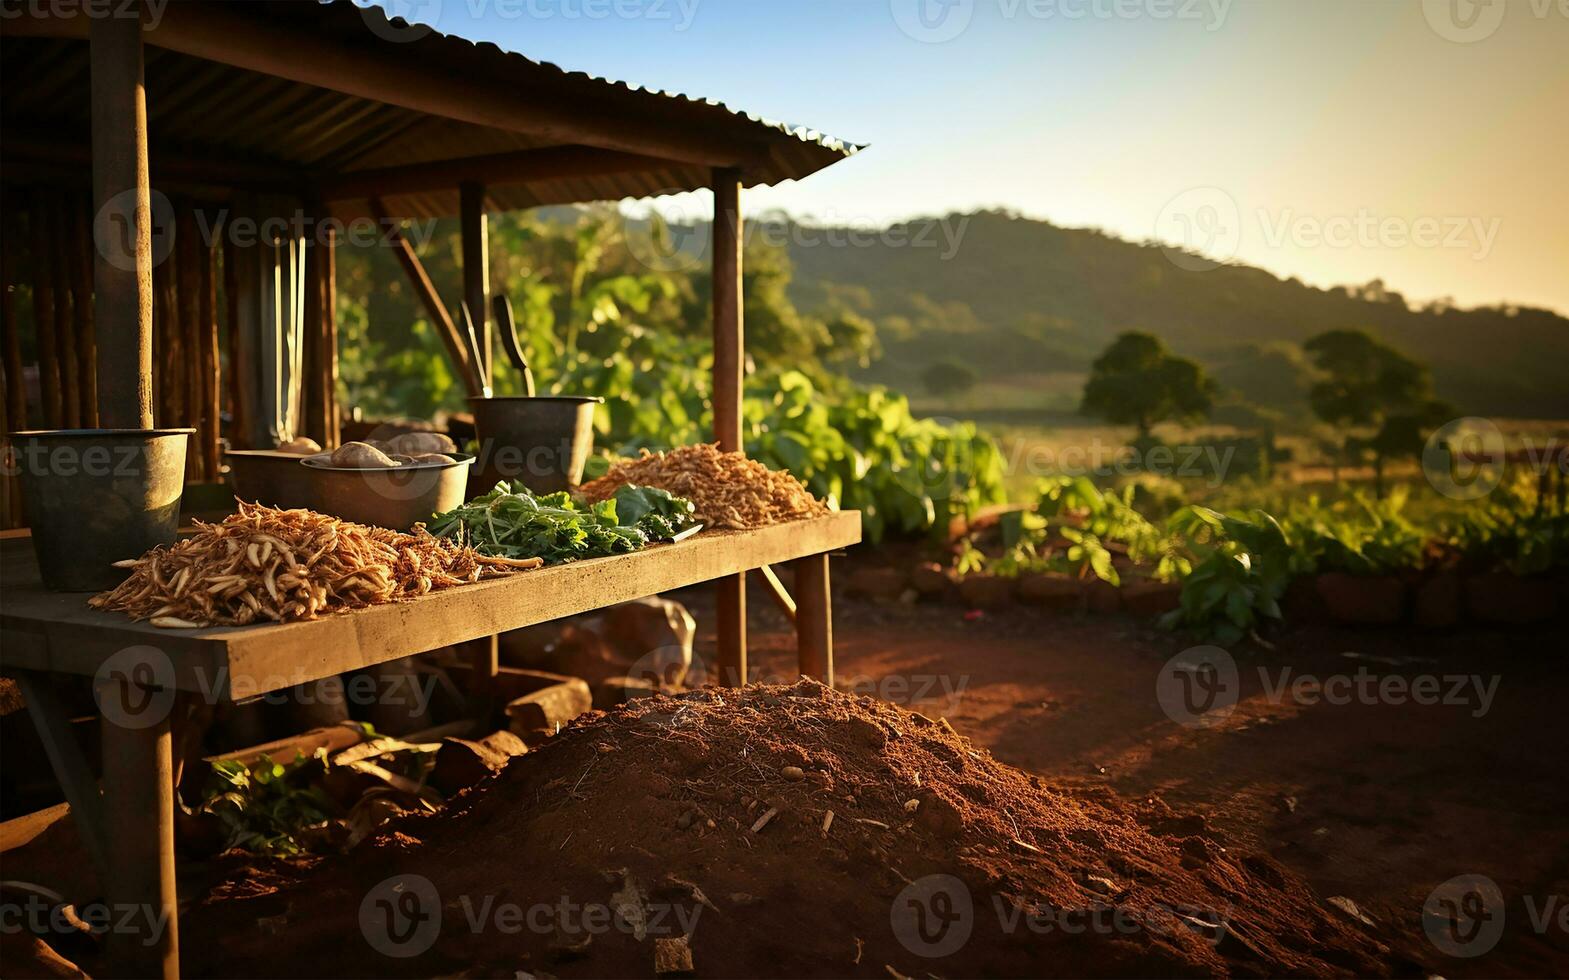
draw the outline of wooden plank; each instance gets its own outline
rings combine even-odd
[[[748,569],[844,548],[861,540],[860,512],[851,511],[748,531],[708,531],[676,544],[657,545],[636,553],[560,565],[439,592],[402,603],[378,606],[308,622],[194,630],[162,630],[87,607],[84,595],[47,592],[40,586],[30,541],[20,537],[0,542],[0,577],[6,598],[0,608],[0,666],[92,675],[107,657],[128,646],[143,644],[160,649],[172,664],[170,687],[212,693],[214,697],[247,697],[501,632],[721,578],[740,579]]]
[[[6,381],[6,405],[8,422],[14,430],[28,429],[27,404],[18,325],[16,321],[15,290],[18,283],[15,250],[16,236],[12,234],[0,235],[0,343],[3,347],[3,358]],[[4,202],[4,212],[15,215],[15,202],[8,193]]]
[[[239,276],[240,250],[233,242],[230,236],[225,235],[220,248],[224,297],[224,328],[227,338],[229,353],[222,390],[230,408],[230,439],[235,448],[251,448],[249,436],[249,421],[246,409],[246,401],[241,392],[242,376],[239,353],[240,345],[237,339],[240,331],[240,291]]]
[[[460,236],[464,296],[477,334],[481,362],[478,367],[483,389],[489,389],[493,382],[493,348],[491,319],[489,313],[489,281],[488,220],[485,210],[485,191],[481,184],[466,180],[460,186]]]
[[[213,271],[218,251],[211,242],[203,242],[199,244],[198,271],[198,319],[199,351],[195,360],[199,378],[199,448],[207,481],[216,482],[220,479],[221,404],[220,399],[221,373],[216,305],[216,278]]]
[[[136,18],[94,17],[90,26],[92,150],[95,227],[102,221],[107,231],[95,253],[94,280],[97,327],[100,424],[110,428],[151,428],[154,422],[152,392],[152,282],[151,211],[141,24]]]
[[[340,173],[320,178],[316,189],[326,201],[353,200],[450,189],[465,182],[503,186],[545,180],[586,177],[675,168],[687,165],[670,159],[583,146],[555,146]]]
[[[797,559],[794,563],[798,615],[796,621],[798,648],[798,666],[801,674],[814,678],[829,686],[833,684],[833,648],[828,554],[820,554]]]
[[[53,289],[53,328],[60,379],[63,423],[66,428],[82,427],[80,379],[74,323],[71,308],[69,258],[72,221],[67,197],[60,194],[39,195],[41,203],[49,212],[49,239],[46,243],[49,272],[48,279]]]
[[[82,424],[87,427],[98,426],[97,361],[95,327],[93,313],[93,255],[95,251],[90,220],[91,197],[72,196],[71,201],[72,244],[70,268],[72,301],[82,412]]]
[[[34,326],[35,352],[40,384],[43,423],[49,428],[61,428],[66,426],[62,395],[62,376],[55,330],[54,304],[55,292],[51,277],[53,267],[49,259],[51,234],[48,212],[40,196],[34,196],[28,211],[30,242],[29,252]]]
[[[326,375],[325,382],[325,439],[321,442],[324,448],[337,448],[341,438],[341,417],[338,402],[339,361],[336,310],[336,266],[337,232],[335,227],[328,226],[322,246],[321,289],[323,343]]]

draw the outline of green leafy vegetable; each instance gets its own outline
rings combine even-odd
[[[516,559],[540,557],[548,564],[632,552],[655,540],[667,540],[691,523],[692,503],[651,488],[623,487],[614,498],[590,505],[578,503],[565,491],[538,497],[523,487],[514,488],[503,481],[490,492],[435,518],[428,527],[433,534],[466,542],[487,555]],[[636,517],[622,518],[621,507]]]

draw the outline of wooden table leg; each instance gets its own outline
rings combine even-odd
[[[794,562],[795,576],[796,621],[799,670],[801,674],[814,678],[829,686],[833,685],[833,651],[829,565],[829,555],[823,554],[799,559]]]
[[[719,579],[715,584],[717,596],[716,625],[718,651],[719,685],[737,688],[747,682],[746,591],[746,576],[744,573]]]
[[[113,678],[100,682],[109,687],[101,695],[118,698],[119,711],[107,712],[102,724],[103,785],[110,851],[108,856],[109,876],[103,887],[112,918],[107,940],[114,976],[175,978],[179,976],[174,841],[172,744],[168,701],[126,680]]]

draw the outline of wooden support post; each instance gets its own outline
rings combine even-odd
[[[799,559],[794,562],[797,609],[796,623],[798,647],[798,666],[801,674],[814,678],[829,686],[833,684],[833,650],[828,555],[822,554]]]
[[[147,149],[147,125],[143,71],[142,28],[139,18],[121,16],[93,18],[89,29],[94,227],[96,245],[94,272],[100,423],[107,428],[151,428],[154,423],[152,392],[152,218]]]
[[[489,388],[493,383],[493,352],[492,329],[489,314],[489,286],[488,219],[484,209],[485,193],[483,186],[473,181],[460,183],[460,208],[462,271],[465,298],[478,335],[482,363],[478,368],[484,387]]]
[[[117,925],[109,934],[109,952],[115,976],[175,978],[179,976],[173,810],[174,782],[169,702],[121,676],[102,681],[100,697],[117,699],[115,711],[105,713],[102,723],[102,749],[108,835],[110,872],[103,886]]]
[[[744,451],[741,421],[744,328],[742,310],[742,220],[740,200],[741,182],[739,171],[722,167],[713,172],[714,212],[712,227],[713,264],[712,287],[714,364],[713,395],[714,436],[722,451]],[[728,686],[743,686],[747,680],[746,577],[742,574],[718,580],[716,620],[720,684]]]
[[[321,297],[324,356],[327,372],[326,383],[326,416],[325,425],[326,439],[321,444],[326,448],[336,448],[341,440],[341,416],[338,400],[337,386],[339,377],[338,330],[336,316],[336,265],[337,229],[329,225],[321,241],[322,255],[322,293]]]
[[[460,335],[457,327],[446,309],[412,245],[402,234],[396,222],[391,219],[379,198],[370,198],[368,204],[373,216],[383,225],[394,255],[415,289],[445,346],[456,371],[471,396],[477,397],[482,394],[483,386],[477,366],[472,363],[467,351],[467,342]]]

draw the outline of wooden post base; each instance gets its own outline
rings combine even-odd
[[[798,664],[800,673],[832,687],[834,677],[832,625],[828,554],[800,558],[794,562]]]
[[[717,579],[715,586],[717,595],[716,624],[718,652],[719,686],[740,687],[747,683],[746,578],[745,573]]]
[[[170,711],[171,700],[119,677],[101,681],[100,698],[115,698],[116,710],[105,710],[102,725],[103,780],[110,851],[104,893],[113,920],[106,944],[114,976],[175,978],[179,976],[173,806],[174,789]]]

